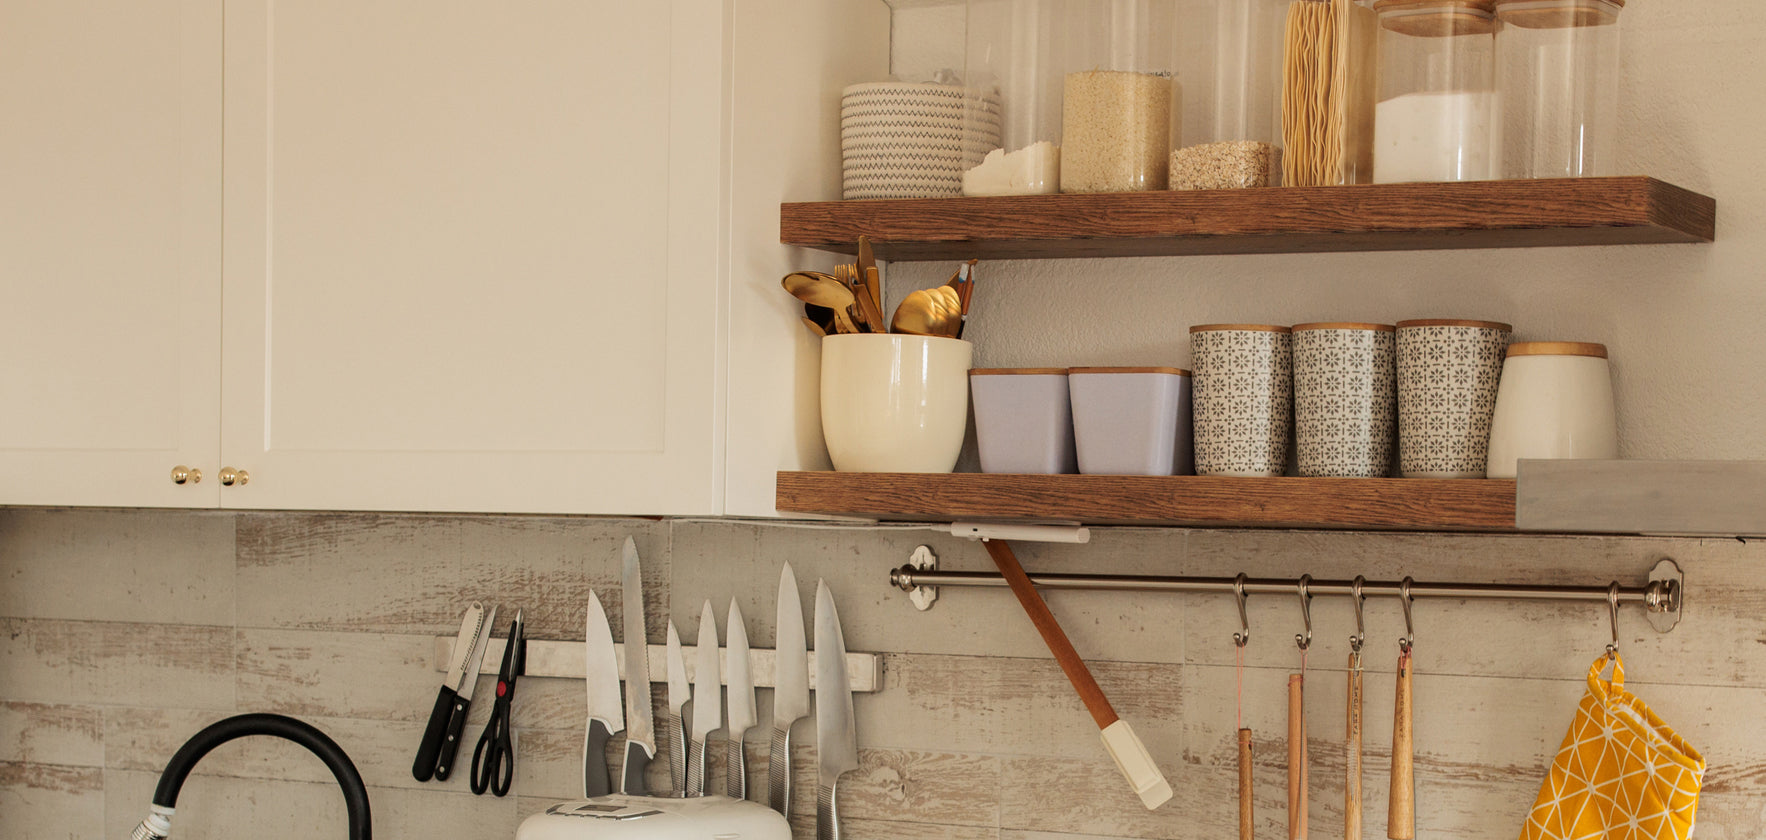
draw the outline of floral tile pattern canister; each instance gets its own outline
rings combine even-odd
[[[1512,326],[1495,322],[1425,319],[1397,323],[1397,379],[1399,403],[1400,471],[1406,478],[1485,478],[1491,421]]]
[[[1292,327],[1297,472],[1306,477],[1385,477],[1391,473],[1396,445],[1397,423],[1395,326],[1359,323],[1313,323]]]
[[[1286,326],[1224,324],[1191,326],[1190,339],[1194,368],[1194,410],[1195,462],[1197,475],[1238,476],[1279,476],[1284,474],[1292,424],[1293,378],[1291,332]]]

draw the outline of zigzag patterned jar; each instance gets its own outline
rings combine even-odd
[[[1400,471],[1407,478],[1486,478],[1489,435],[1511,326],[1503,323],[1461,320],[1426,319],[1401,321],[1397,325],[1397,376],[1399,407]]]
[[[1396,377],[1396,328],[1391,325],[1356,323],[1312,323],[1292,327],[1297,472],[1304,477],[1385,477],[1391,472],[1396,444],[1397,422]]]
[[[1292,425],[1293,384],[1290,328],[1283,326],[1226,324],[1193,326],[1189,329],[1193,364],[1195,466],[1197,475],[1240,476],[1279,476],[1284,473]]]
[[[935,198],[961,195],[962,175],[1000,145],[1001,127],[998,94],[944,84],[887,82],[854,85],[843,89],[841,109],[843,199]]]

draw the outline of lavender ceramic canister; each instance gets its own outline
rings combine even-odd
[[[1399,457],[1401,474],[1408,478],[1485,478],[1489,436],[1511,325],[1480,321],[1425,319],[1397,323],[1397,375],[1399,406]]]
[[[1293,384],[1290,328],[1284,326],[1226,324],[1192,326],[1189,333],[1193,360],[1193,421],[1196,474],[1223,476],[1279,476],[1284,474],[1292,423]]]
[[[1385,477],[1391,473],[1397,441],[1396,328],[1391,325],[1356,323],[1313,323],[1292,327],[1297,473],[1309,477]]]

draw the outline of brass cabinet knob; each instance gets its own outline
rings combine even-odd
[[[171,472],[171,479],[174,484],[183,485],[187,483],[193,484],[200,483],[202,476],[200,469],[191,468],[184,465],[176,465]]]
[[[231,467],[223,467],[219,474],[221,483],[225,486],[232,486],[236,484],[242,486],[249,483],[249,473],[244,470],[237,470]]]

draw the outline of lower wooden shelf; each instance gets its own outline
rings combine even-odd
[[[1093,524],[1223,527],[1502,532],[1515,530],[1515,480],[1174,477],[1129,476],[779,472],[775,504],[780,511],[915,521],[1015,520]]]

